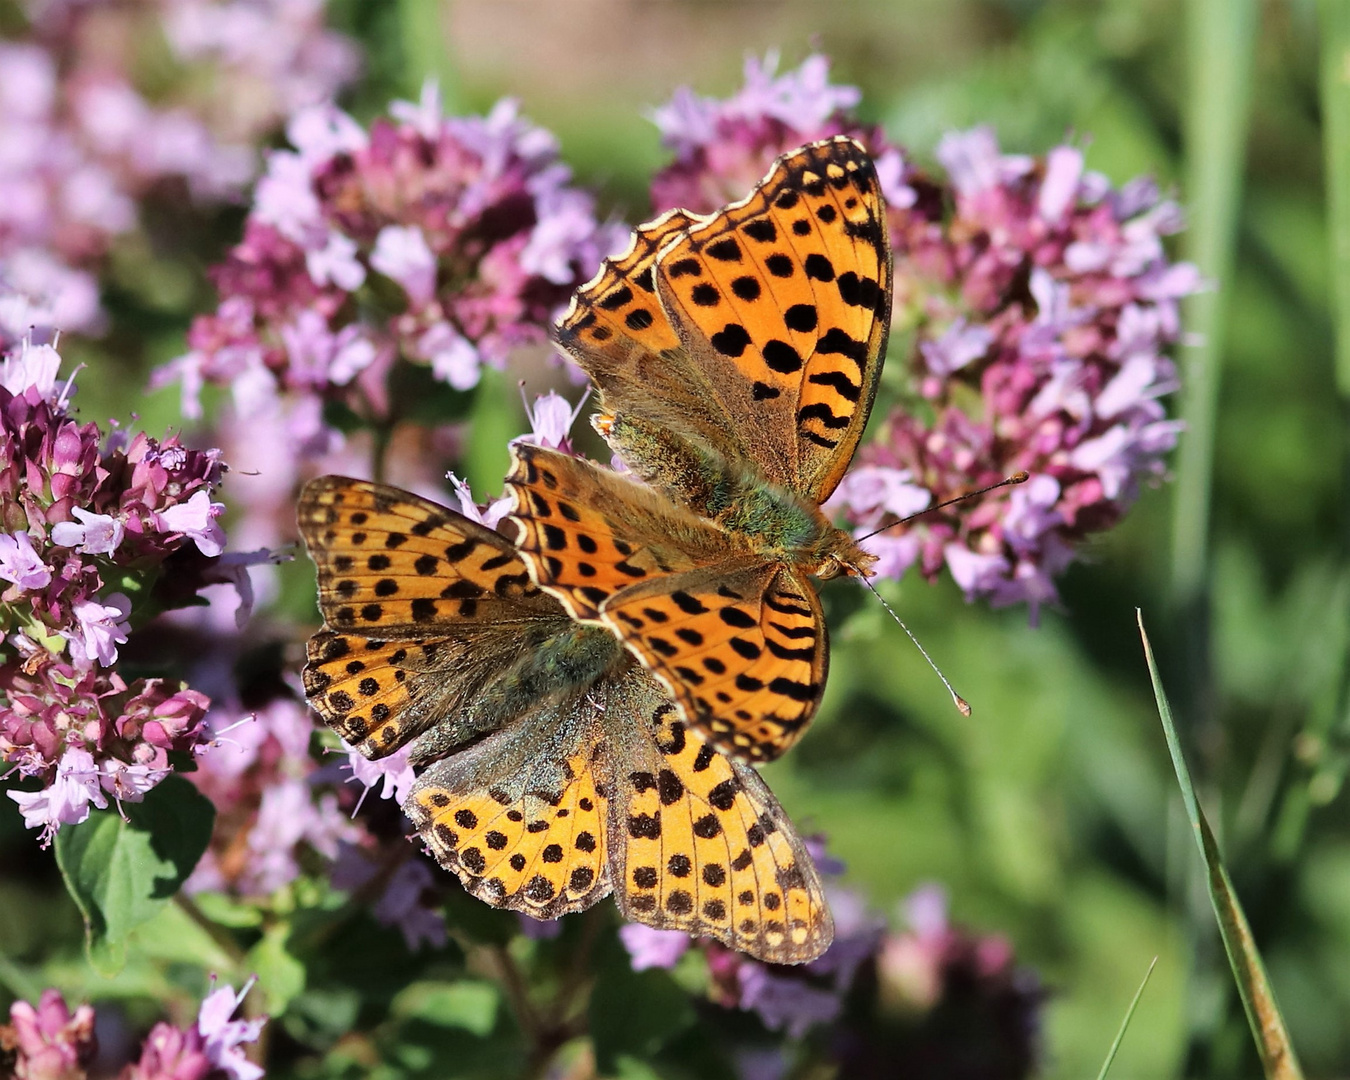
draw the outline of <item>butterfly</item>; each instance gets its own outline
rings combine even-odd
[[[819,957],[833,939],[833,924],[811,856],[770,790],[753,769],[718,752],[700,733],[688,727],[662,687],[606,629],[576,623],[555,599],[535,586],[514,546],[501,534],[414,494],[380,484],[327,475],[305,485],[298,505],[299,528],[318,572],[318,598],[325,626],[310,639],[302,680],[309,703],[345,741],[373,760],[410,745],[410,761],[421,771],[403,808],[438,861],[487,903],[544,919],[587,908],[613,891],[623,916],[648,925],[712,937],[763,960],[794,964]]]
[[[796,740],[817,709],[825,683],[829,648],[821,606],[810,577],[865,576],[875,560],[819,510],[846,471],[871,411],[890,324],[892,270],[883,201],[874,165],[857,141],[838,136],[781,156],[749,197],[706,217],[676,209],[636,229],[629,251],[605,262],[596,277],[578,290],[556,329],[556,341],[594,381],[601,395],[595,426],[639,481],[542,447],[514,446],[508,481],[518,548],[535,584],[557,598],[575,620],[613,631],[672,696],[685,719],[721,749],[754,762],[776,758]]]

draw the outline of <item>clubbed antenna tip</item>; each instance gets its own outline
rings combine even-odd
[[[948,680],[916,637],[885,599],[866,577],[858,575],[859,580],[875,595],[885,609],[903,630],[941,681],[949,693],[958,711],[965,717],[971,716],[972,711],[968,702],[956,692]]]

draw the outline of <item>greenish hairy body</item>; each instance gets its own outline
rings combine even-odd
[[[531,622],[515,632],[509,663],[496,656],[491,667],[468,674],[458,708],[447,710],[441,689],[450,677],[446,671],[431,669],[418,677],[434,684],[419,696],[428,712],[437,714],[437,721],[418,738],[413,756],[418,763],[436,759],[488,733],[496,731],[526,711],[570,699],[630,661],[621,643],[607,630],[574,622],[559,613],[558,617]]]
[[[633,472],[647,483],[731,535],[748,541],[749,549],[769,560],[786,562],[824,579],[870,566],[874,559],[827,519],[816,505],[780,484],[774,483],[755,467],[734,464],[712,448],[667,428],[635,422],[619,414],[605,418],[600,432]]]

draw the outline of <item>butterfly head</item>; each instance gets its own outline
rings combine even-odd
[[[866,551],[846,534],[841,531],[836,539],[835,547],[826,554],[819,567],[812,573],[823,580],[829,580],[837,577],[846,576],[864,579],[871,576],[878,556]]]

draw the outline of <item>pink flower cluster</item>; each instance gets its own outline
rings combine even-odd
[[[813,1026],[835,1020],[862,964],[874,956],[882,939],[884,923],[868,912],[861,895],[832,883],[825,890],[836,923],[835,941],[822,957],[800,966],[767,964],[704,938],[697,941],[708,967],[711,998],[724,1008],[755,1012],[769,1030],[785,1031],[793,1038],[800,1038]],[[618,931],[635,970],[672,967],[696,941],[678,931],[657,930],[638,924],[627,924]],[[823,838],[810,838],[807,842],[821,874],[836,879],[843,873],[843,864],[826,854]]]
[[[310,749],[315,732],[314,722],[305,705],[285,695],[247,712],[237,705],[219,705],[208,714],[205,727],[217,746],[188,777],[214,804],[218,814],[212,842],[185,886],[188,892],[223,891],[246,897],[267,896],[300,876],[303,852],[311,850],[331,862],[338,856],[340,842],[355,843],[364,837],[362,828],[350,820],[330,782],[326,785]]]
[[[28,827],[42,827],[47,838],[61,824],[82,821],[92,806],[106,807],[106,796],[136,802],[169,771],[169,752],[192,750],[201,741],[206,696],[156,678],[126,683],[113,668],[135,621],[193,595],[197,586],[220,577],[215,566],[225,539],[217,518],[224,507],[210,498],[223,469],[216,453],[190,450],[177,441],[115,431],[105,437],[95,424],[81,424],[68,413],[73,384],[57,380],[60,358],[54,347],[25,343],[0,361],[0,633],[8,636],[0,646],[0,755],[22,775],[44,780],[43,791],[7,793],[21,805]]]
[[[438,885],[427,864],[406,842],[407,820],[397,813],[356,815],[371,794],[401,803],[414,778],[405,750],[373,763],[352,750],[345,761],[322,764],[313,753],[316,731],[313,716],[302,702],[283,694],[247,711],[236,701],[214,705],[204,724],[214,748],[188,777],[215,804],[217,816],[211,844],[184,887],[191,894],[212,890],[246,898],[268,897],[319,865],[328,867],[334,887],[358,894],[379,922],[399,928],[412,952],[425,943],[440,947],[447,940],[444,919],[437,907]],[[350,796],[341,788],[344,780],[362,785],[360,797]],[[201,673],[207,682],[232,682],[228,673]],[[228,685],[218,695],[223,703],[236,692]]]
[[[256,171],[256,142],[276,130],[282,117],[299,106],[325,100],[356,72],[356,52],[347,40],[323,28],[321,0],[157,0],[137,5],[84,4],[63,0],[29,0],[31,25],[23,39],[0,42],[0,146],[0,273],[0,348],[9,347],[33,326],[91,333],[103,323],[94,271],[113,240],[138,226],[138,202],[166,183],[186,185],[196,200],[210,202],[237,196]],[[176,78],[159,80],[153,99],[134,83],[140,41],[164,39],[177,66]],[[197,88],[208,85],[215,91],[202,96]]]
[[[830,1042],[837,1048],[844,1075],[881,1075],[850,1054],[865,1054],[890,1040],[854,1036],[849,1029],[860,1021],[885,1027],[902,1020],[900,1040],[922,1051],[920,1058],[944,1059],[955,1048],[942,1044],[957,1032],[997,1033],[987,1049],[1001,1060],[1017,1061],[1020,1069],[1007,1075],[1025,1075],[1036,1055],[1043,992],[1035,975],[1017,966],[1009,943],[1000,936],[976,936],[949,923],[944,890],[931,884],[918,889],[904,902],[904,929],[894,930],[868,911],[864,900],[853,891],[830,884],[826,890],[836,922],[836,941],[821,958],[800,966],[769,965],[707,940],[694,941],[682,933],[627,923],[618,931],[634,969],[671,968],[693,947],[701,951],[708,969],[710,998],[724,1008],[753,1012],[768,1030],[781,1031],[796,1040],[821,1025],[834,1025]],[[817,864],[832,877],[843,871],[840,863],[822,857]],[[860,994],[845,1018],[845,997]],[[823,854],[821,842],[812,840],[812,847]]]
[[[1002,154],[988,129],[946,136],[936,151],[947,178],[923,176],[877,129],[860,126],[847,112],[860,98],[856,88],[829,84],[826,59],[812,55],[796,70],[777,77],[772,58],[747,61],[745,88],[725,102],[701,98],[684,89],[654,116],[677,159],[652,182],[654,204],[706,211],[743,194],[776,156],[810,140],[844,132],[862,140],[876,161],[895,253],[894,327],[889,369],[904,371],[905,399],[885,420],[828,507],[865,534],[937,503],[1026,470],[1031,482],[967,501],[866,541],[882,575],[900,577],[915,561],[930,579],[946,566],[968,595],[999,605],[1027,602],[1032,613],[1057,597],[1053,579],[1068,565],[1086,534],[1116,524],[1146,480],[1160,477],[1179,430],[1159,399],[1178,385],[1168,351],[1181,337],[1177,302],[1203,284],[1194,266],[1169,261],[1162,238],[1182,227],[1179,209],[1144,178],[1117,188],[1085,167],[1080,149],[1060,145],[1041,158]],[[911,356],[895,355],[896,343],[915,342]]]
[[[813,53],[795,70],[777,75],[778,57],[773,51],[762,61],[752,56],[745,60],[743,89],[726,100],[698,96],[685,86],[677,90],[671,101],[651,114],[665,145],[675,151],[675,160],[656,174],[651,183],[652,206],[658,211],[678,207],[703,214],[740,199],[761,179],[777,156],[806,143],[844,133],[865,144],[874,156],[882,189],[889,203],[907,206],[914,196],[902,183],[906,167],[900,150],[888,143],[879,127],[861,124],[849,112],[861,101],[860,89],[829,82],[829,59]]]
[[[946,136],[937,149],[946,181],[911,175],[909,183],[922,197],[891,214],[896,260],[895,322],[918,340],[909,364],[911,402],[893,412],[833,502],[863,532],[918,510],[915,487],[937,503],[1025,470],[1031,481],[924,516],[901,535],[881,534],[866,543],[883,556],[881,572],[898,577],[915,560],[930,578],[945,565],[970,599],[984,597],[996,606],[1026,602],[1033,613],[1057,597],[1054,581],[1088,534],[1115,525],[1137,496],[1142,481],[1161,477],[1181,424],[1168,418],[1160,398],[1178,387],[1175,366],[1166,353],[1181,337],[1178,301],[1203,285],[1195,266],[1169,261],[1162,239],[1182,226],[1179,208],[1145,178],[1115,189],[1102,175],[1085,170],[1082,151],[1065,144],[1038,158],[1002,154],[988,128]]]
[[[246,1059],[243,1045],[257,1041],[267,1018],[233,1019],[252,984],[248,984],[237,995],[229,985],[219,987],[203,1000],[196,1022],[185,1030],[161,1021],[152,1028],[144,1042],[140,1059],[125,1066],[117,1075],[117,1080],[259,1080],[265,1070]],[[11,1058],[11,1075],[18,1080],[85,1080],[97,1049],[94,1008],[86,1002],[72,1013],[58,990],[45,989],[36,1007],[22,1000],[10,1007],[10,1023],[0,1026],[0,1055]]]
[[[181,380],[185,415],[199,415],[198,391],[207,382],[230,386],[236,411],[244,418],[276,411],[283,390],[306,404],[294,410],[290,430],[292,446],[311,455],[331,449],[334,435],[320,417],[323,402],[340,400],[368,422],[388,422],[400,403],[391,401],[387,377],[398,359],[428,365],[434,377],[461,391],[475,386],[483,363],[500,368],[516,346],[543,343],[554,312],[622,239],[617,230],[596,224],[591,196],[571,186],[553,136],[519,117],[514,102],[502,100],[487,117],[443,117],[435,87],[429,85],[418,104],[398,102],[367,131],[331,105],[300,111],[287,128],[293,149],[271,153],[240,243],[213,273],[221,300],[217,313],[196,319],[188,338],[191,351],[158,374],[158,382]]]

